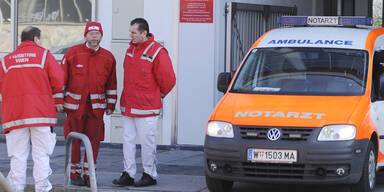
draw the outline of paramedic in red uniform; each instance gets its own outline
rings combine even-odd
[[[64,122],[64,132],[65,138],[71,132],[75,132],[82,133],[88,136],[92,145],[94,162],[96,167],[97,159],[100,141],[104,141],[104,123],[103,118],[104,112],[108,115],[112,114],[115,108],[117,98],[116,81],[116,62],[114,57],[111,52],[99,46],[103,33],[101,24],[97,22],[87,22],[84,34],[86,43],[72,46],[64,56],[62,60],[62,66],[64,70],[64,110],[67,114],[67,118]],[[84,153],[84,164],[80,165],[81,154],[80,147],[80,140],[74,139],[72,145],[71,168],[71,184],[81,186],[90,185],[87,159]]]
[[[50,127],[55,126],[57,121],[57,111],[63,111],[63,101],[60,96],[63,85],[63,81],[64,74],[59,64],[49,51],[39,46],[41,30],[35,27],[27,27],[22,31],[21,38],[21,43],[16,50],[2,58],[0,70],[0,80],[2,100],[1,107],[1,118],[6,140],[8,155],[11,159],[10,164],[10,170],[7,177],[15,191],[24,191],[26,184],[27,161],[29,152],[32,148],[33,170],[33,176],[35,183],[35,191],[42,192],[47,192],[51,190],[52,186],[48,179],[52,172],[49,162],[55,145],[55,139],[56,135]]]
[[[131,41],[125,55],[124,66],[124,82],[120,105],[123,116],[122,120],[124,129],[124,142],[123,146],[124,162],[124,171],[118,179],[113,180],[113,184],[126,186],[133,185],[137,187],[153,185],[157,184],[156,180],[158,176],[156,168],[156,149],[155,136],[157,131],[158,117],[162,104],[161,99],[171,91],[176,82],[175,76],[170,58],[166,49],[160,44],[154,40],[154,35],[149,32],[149,27],[147,21],[141,18],[137,18],[130,22],[130,33]],[[134,182],[134,178],[136,173],[136,164],[135,160],[136,146],[135,140],[137,135],[139,136],[141,145],[141,155],[144,172],[141,178],[138,182]]]

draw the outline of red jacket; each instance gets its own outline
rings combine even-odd
[[[150,34],[151,38],[147,41],[137,45],[130,42],[130,47],[127,49],[124,62],[124,85],[120,103],[122,114],[126,116],[139,117],[155,116],[159,114],[162,106],[161,98],[170,92],[174,86],[176,82],[175,76],[170,58],[166,49],[160,44],[154,40],[154,35]]]
[[[96,51],[87,47],[85,43],[84,44],[76,45],[70,48],[64,56],[62,60],[62,65],[65,74],[64,77],[64,110],[68,113],[74,112],[78,110],[83,110],[88,96],[90,97],[91,102],[94,113],[102,115],[105,109],[109,109],[114,110],[117,98],[116,62],[114,57],[111,52],[101,47]]]
[[[2,97],[1,110],[2,111],[1,118],[4,132],[8,132],[12,130],[26,127],[47,126],[54,126],[57,121],[57,115],[55,105],[64,103],[60,96],[60,92],[63,87],[63,72],[56,60],[49,51],[39,46],[32,41],[23,41],[15,51],[7,55],[2,59],[0,73],[0,88]]]

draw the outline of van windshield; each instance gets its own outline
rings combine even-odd
[[[365,92],[368,63],[368,55],[367,51],[361,50],[322,48],[293,48],[261,48],[252,50],[240,70],[230,91],[231,92],[271,94],[311,95],[361,95]]]

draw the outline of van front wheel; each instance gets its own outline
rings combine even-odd
[[[375,148],[372,143],[373,142],[369,142],[368,146],[367,155],[366,155],[363,167],[363,172],[360,180],[358,183],[351,186],[351,192],[374,192],[376,181],[376,165],[377,159],[376,155]]]
[[[233,181],[222,180],[209,177],[208,175],[205,176],[206,180],[206,183],[208,188],[210,192],[230,192],[232,190],[233,182]]]

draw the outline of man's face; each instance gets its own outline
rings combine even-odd
[[[132,40],[133,43],[135,44],[139,44],[144,42],[148,39],[146,38],[147,34],[147,31],[140,32],[138,29],[138,24],[133,24],[135,25],[131,25],[129,30],[130,32],[130,36]]]
[[[99,45],[99,44],[101,40],[102,36],[100,32],[98,31],[89,31],[86,35],[86,40],[89,46],[94,47],[100,46]]]

